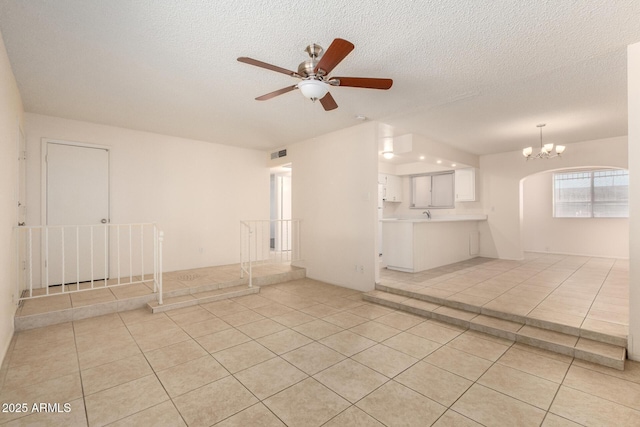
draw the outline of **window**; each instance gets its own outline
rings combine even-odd
[[[627,170],[584,170],[575,172],[559,173],[554,173],[553,177],[554,189],[554,217],[565,218],[597,218],[628,217],[628,187],[629,183]]]
[[[411,176],[411,201],[410,208],[454,208],[454,171],[442,172]]]

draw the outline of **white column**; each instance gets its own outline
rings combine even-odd
[[[630,207],[629,224],[630,260],[629,333],[628,358],[640,361],[640,43],[628,45],[628,158],[630,182]]]

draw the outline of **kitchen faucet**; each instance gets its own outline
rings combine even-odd
[[[431,214],[429,210],[425,210],[427,211],[423,211],[423,214],[426,214],[428,219],[431,219]]]

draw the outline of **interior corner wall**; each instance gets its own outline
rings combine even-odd
[[[523,186],[522,237],[523,251],[567,254],[602,257],[629,258],[629,218],[553,218],[553,173],[549,172],[530,176],[524,179]]]
[[[307,277],[362,291],[372,290],[375,284],[376,252],[375,242],[377,229],[377,125],[373,121],[291,145],[287,148],[292,164],[292,217],[301,220],[301,232],[303,265],[307,270]]]
[[[629,157],[630,199],[629,236],[630,268],[629,283],[630,287],[629,308],[629,323],[628,356],[632,360],[640,361],[640,43],[628,46],[628,143]]]
[[[21,98],[1,34],[0,35],[0,243],[0,298],[0,364],[4,358],[11,341],[14,327],[13,322],[16,307],[14,303],[15,267],[15,246],[13,238],[13,228],[17,223],[18,138],[19,128],[23,126],[23,107]]]
[[[609,167],[628,168],[628,141],[626,136],[566,144],[566,152],[562,157],[545,160],[525,160],[519,151],[480,156],[479,177],[481,181],[481,201],[488,217],[487,221],[479,223],[480,235],[480,256],[504,259],[522,259],[524,254],[521,238],[520,196],[521,182],[525,177],[542,172],[581,167]]]
[[[27,225],[41,224],[41,194],[41,140],[45,138],[110,146],[110,219],[113,224],[156,222],[165,233],[163,260],[164,271],[169,271],[238,263],[240,250],[239,233],[241,219],[269,219],[269,171],[264,152],[209,142],[199,141],[84,122],[27,113],[25,120],[27,143]]]

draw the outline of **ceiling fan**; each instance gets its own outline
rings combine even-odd
[[[332,70],[354,49],[354,45],[348,41],[336,37],[324,54],[322,47],[314,43],[308,46],[305,50],[311,58],[299,64],[297,72],[292,71],[254,59],[246,57],[238,57],[238,61],[292,76],[301,80],[298,84],[283,88],[256,98],[256,100],[264,101],[294,90],[299,88],[304,96],[314,101],[319,100],[325,110],[329,111],[338,108],[337,104],[329,91],[329,86],[338,86],[388,90],[394,82],[390,79],[351,77],[328,77]]]

